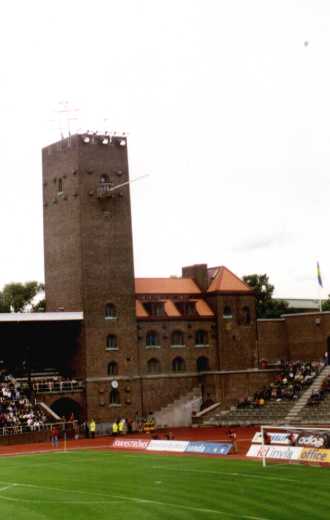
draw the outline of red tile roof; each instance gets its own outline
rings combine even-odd
[[[210,277],[210,284],[207,292],[223,292],[230,293],[234,292],[245,293],[253,293],[253,290],[245,283],[228,269],[224,266],[220,266],[220,267],[208,269],[208,273]]]
[[[171,300],[166,300],[164,305],[165,311],[168,317],[181,317],[181,314],[175,305]]]
[[[193,280],[189,278],[135,278],[135,290],[136,294],[188,294],[186,295],[195,294],[199,294],[202,292],[200,290]]]
[[[209,306],[204,300],[200,299],[201,300],[196,301],[196,310],[198,314],[202,317],[211,317],[215,315]]]
[[[138,300],[136,300],[136,316],[137,318],[141,318],[148,317],[149,316],[142,303]]]

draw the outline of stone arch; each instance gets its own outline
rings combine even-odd
[[[68,420],[73,413],[75,419],[81,422],[82,416],[82,409],[79,403],[75,400],[68,398],[64,397],[56,400],[50,407],[58,416],[67,418]]]

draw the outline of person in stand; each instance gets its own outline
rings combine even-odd
[[[89,423],[89,432],[92,439],[96,438],[95,437],[96,429],[96,423],[94,419],[93,417]]]

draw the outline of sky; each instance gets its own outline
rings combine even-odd
[[[12,281],[43,280],[43,257],[41,149],[70,131],[104,130],[128,133],[130,178],[150,174],[131,186],[135,268],[136,276],[161,276],[180,275],[182,265],[206,263],[210,266],[225,265],[239,276],[267,273],[278,297],[319,298],[315,263],[319,261],[323,281],[322,298],[330,293],[330,250],[327,230],[330,219],[330,67],[330,2],[326,0],[119,0],[56,0],[11,0],[0,7],[1,80],[0,85],[0,135],[2,196],[0,208],[1,250],[0,286]],[[67,115],[60,112],[64,101],[71,110]]]

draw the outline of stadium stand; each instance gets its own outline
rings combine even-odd
[[[275,377],[273,382],[269,386],[265,386],[251,397],[242,398],[239,402],[228,411],[217,411],[210,417],[203,424],[224,426],[237,425],[276,424],[285,420],[296,403],[310,386],[320,373],[324,367],[324,363],[297,361],[299,362],[290,362],[283,364],[282,369]]]
[[[10,376],[6,375],[0,383],[0,429],[4,435],[6,428],[19,427],[17,428],[24,427],[28,430],[33,431],[38,431],[47,420],[46,416],[36,404],[29,398],[27,389]]]

